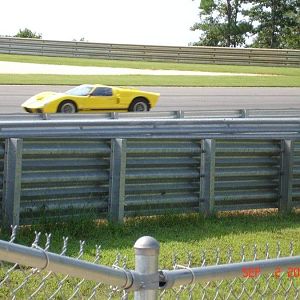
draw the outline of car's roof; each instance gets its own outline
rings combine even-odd
[[[112,87],[110,86],[98,84],[83,84],[79,86],[84,86],[99,87]]]
[[[99,87],[104,87],[117,89],[122,90],[136,90],[136,88],[135,87],[123,86],[125,87],[121,86],[113,86],[115,87],[99,84],[81,84],[83,85],[78,85],[83,87],[85,86],[94,88]]]

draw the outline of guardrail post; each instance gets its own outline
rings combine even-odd
[[[200,199],[204,201],[204,211],[205,215],[209,215],[213,213],[214,209],[215,195],[214,197],[215,191],[215,140],[211,139],[204,139],[201,143],[201,156],[200,179]]]
[[[293,166],[294,144],[293,140],[281,140],[281,150],[280,165],[280,179],[279,202],[279,211],[283,213],[290,211],[292,208],[292,192]]]
[[[243,118],[248,118],[249,116],[249,110],[245,109],[241,109],[240,112],[240,117]]]
[[[109,217],[110,221],[115,222],[123,222],[124,214],[125,190],[125,181],[126,159],[126,139],[112,139],[111,144],[111,153],[110,172],[109,195]]]
[[[4,173],[3,196],[2,210],[3,224],[6,225],[19,225],[20,206],[21,186],[22,159],[22,153],[23,139],[10,138],[12,139],[6,139],[5,144],[4,167]]]
[[[134,300],[154,300],[158,299],[159,277],[158,268],[159,250],[160,246],[157,240],[149,236],[145,236],[138,239],[134,245],[135,253],[135,270],[138,274],[143,275],[147,275],[147,282],[140,281],[141,285],[139,289],[134,292]]]
[[[176,111],[175,114],[176,118],[181,119],[185,118],[184,117],[184,111],[180,110],[178,111]]]

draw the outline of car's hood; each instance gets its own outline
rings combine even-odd
[[[48,103],[64,96],[64,93],[60,93],[48,91],[47,92],[43,92],[36,95],[30,98],[23,103],[22,106],[24,106],[32,104],[37,104]]]
[[[32,100],[32,98],[38,101],[45,101],[45,100],[49,101],[54,100],[63,96],[64,94],[65,93],[49,92],[43,92],[41,93],[40,93],[36,95],[31,98]]]

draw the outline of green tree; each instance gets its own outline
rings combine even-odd
[[[28,38],[32,38],[41,39],[42,37],[42,35],[40,34],[35,33],[37,32],[32,32],[30,29],[26,28],[24,29],[19,29],[19,31],[14,37]]]
[[[300,48],[300,4],[299,0],[246,0],[251,6],[249,10],[244,13],[248,15],[253,25],[254,23],[252,34],[253,32],[253,42],[252,47],[267,48]]]
[[[244,46],[245,44],[248,33],[253,29],[249,22],[243,19],[241,5],[244,0],[201,0],[199,18],[200,16],[200,22],[194,24],[191,28],[192,31],[200,30],[200,40],[193,45],[206,46],[216,46],[231,47]]]

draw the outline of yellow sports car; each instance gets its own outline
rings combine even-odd
[[[64,93],[48,92],[42,92],[32,97],[23,103],[22,106],[28,113],[55,113],[98,112],[102,111],[113,112],[121,111],[140,112],[148,111],[155,106],[160,95],[159,93],[147,92],[132,88],[113,87],[95,84],[84,84],[69,90]]]

